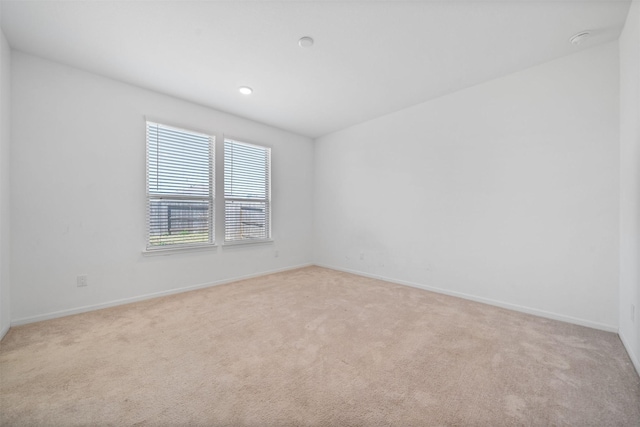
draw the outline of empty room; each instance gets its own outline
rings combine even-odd
[[[640,426],[640,0],[386,1],[182,1],[0,0],[0,426],[65,426]]]

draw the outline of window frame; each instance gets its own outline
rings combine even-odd
[[[223,166],[222,181],[222,191],[223,231],[224,235],[222,240],[224,246],[245,245],[257,245],[273,242],[272,225],[272,146],[265,144],[261,144],[249,142],[245,139],[240,139],[225,135],[222,137],[222,162]],[[226,143],[228,142],[258,148],[266,151],[267,157],[267,181],[265,187],[265,196],[264,200],[255,198],[227,197],[226,192],[226,174],[227,170],[226,159]],[[227,226],[228,222],[227,213],[227,200],[243,201],[250,202],[264,202],[266,211],[266,237],[262,238],[248,239],[241,239],[227,240]]]
[[[149,255],[201,250],[216,248],[216,167],[216,135],[211,132],[205,132],[171,124],[166,121],[150,119],[145,117],[144,121],[145,131],[145,231],[145,241],[143,254]],[[208,160],[209,164],[208,177],[209,197],[203,197],[199,195],[177,194],[164,196],[168,200],[201,201],[205,200],[209,203],[208,224],[208,231],[209,237],[208,242],[182,243],[176,243],[161,245],[151,245],[151,218],[150,207],[152,199],[162,200],[163,196],[153,195],[150,191],[150,170],[149,155],[150,151],[149,136],[150,126],[156,125],[171,130],[207,137],[209,141],[209,153]]]

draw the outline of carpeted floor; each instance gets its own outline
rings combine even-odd
[[[12,328],[0,345],[0,416],[2,425],[119,425],[300,426],[494,426],[511,425],[640,426],[640,381],[616,334],[549,320],[429,292],[316,267],[311,267],[163,298]]]

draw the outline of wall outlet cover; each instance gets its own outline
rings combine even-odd
[[[88,286],[88,279],[87,275],[78,275],[77,278],[76,283],[77,287],[84,287]]]

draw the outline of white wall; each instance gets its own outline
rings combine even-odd
[[[310,139],[197,105],[118,82],[22,53],[14,51],[11,64],[13,77],[11,210],[12,220],[12,321],[18,323],[63,314],[133,298],[311,263],[310,237],[312,222],[313,143]],[[274,244],[245,246],[163,256],[143,256],[145,212],[145,115],[168,124],[214,133],[217,138],[217,166],[222,168],[222,133],[250,142],[272,146],[273,228]],[[217,203],[217,238],[222,239],[223,204]],[[76,277],[87,273],[89,287],[76,288]],[[221,179],[217,184],[219,196],[222,184]]]
[[[618,146],[618,51],[617,42],[606,44],[379,118],[318,139],[315,148],[315,259],[318,264],[385,278],[609,330],[617,330],[619,153]]]
[[[639,373],[640,371],[640,292],[640,131],[640,3],[636,0],[632,3],[624,29],[619,41],[620,47],[620,138],[621,153],[620,202],[620,303],[619,333]],[[635,320],[632,320],[631,305],[635,306]]]
[[[8,330],[10,325],[10,208],[9,204],[10,198],[10,139],[11,135],[10,128],[10,115],[11,81],[10,73],[11,51],[4,34],[0,28],[0,340]]]

